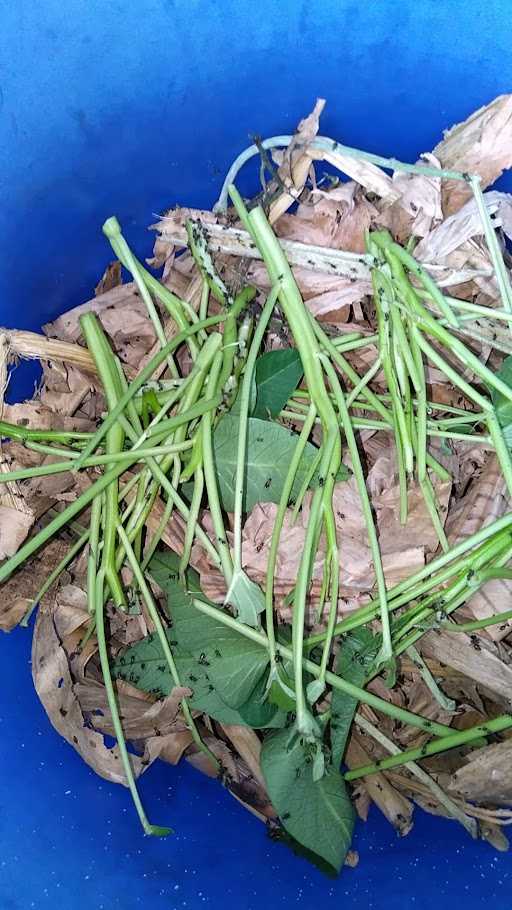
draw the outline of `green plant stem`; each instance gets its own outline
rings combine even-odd
[[[32,600],[28,608],[20,622],[20,627],[27,627],[34,610],[41,601],[44,596],[66,568],[87,543],[89,536],[89,532],[85,531],[73,545],[69,549],[63,558],[49,575]]]
[[[360,701],[369,705],[382,713],[403,723],[439,736],[445,736],[452,732],[450,727],[429,720],[397,706],[355,685],[327,670],[326,677],[326,682],[331,686]],[[202,601],[194,599],[193,604],[198,611],[218,621],[259,645],[268,651],[268,639],[264,633],[239,622],[225,611]],[[305,670],[318,678],[320,671],[319,665],[307,658],[303,658],[302,663]],[[278,641],[276,645],[277,650],[285,660],[292,661],[294,651]]]
[[[214,356],[221,346],[222,342],[221,333],[211,332],[203,346],[197,354],[191,370],[180,386],[167,400],[160,408],[141,435],[133,448],[140,448],[146,440],[159,431],[162,427],[163,418],[178,400],[188,402],[188,408],[195,404]]]
[[[80,456],[79,462],[90,456],[98,446],[109,430],[116,422],[127,406],[129,402],[144,384],[149,380],[153,373],[166,358],[167,353],[171,353],[187,340],[190,335],[196,334],[202,329],[210,328],[228,319],[229,313],[224,313],[210,317],[202,322],[198,322],[176,335],[149,361],[132,382],[114,409],[110,412],[96,432],[89,439]],[[239,306],[243,306],[243,300]]]
[[[428,788],[434,797],[448,812],[450,816],[459,821],[468,832],[475,838],[478,832],[477,824],[474,819],[469,817],[444,791],[439,785],[427,772],[414,762],[409,761],[405,763],[405,768]],[[403,754],[397,745],[391,740],[378,728],[369,722],[359,711],[355,716],[355,723],[394,756]]]
[[[212,419],[211,412],[207,412],[202,418],[201,425],[203,456],[203,468],[209,508],[211,516],[222,569],[227,588],[229,588],[233,575],[233,566],[221,509],[213,451],[212,434]],[[208,386],[213,395],[218,387],[222,364],[222,355],[218,354],[214,360],[208,379]]]
[[[380,370],[382,362],[380,353],[374,363],[360,380],[347,397],[346,402],[348,408],[350,408],[362,391],[371,381]]]
[[[271,289],[259,318],[255,332],[248,353],[240,395],[240,408],[238,426],[238,434],[237,455],[235,477],[235,491],[233,515],[233,568],[236,573],[242,570],[242,528],[243,502],[245,487],[246,459],[250,396],[256,361],[260,348],[280,290],[279,284]]]
[[[354,780],[414,761],[420,760],[432,755],[438,754],[471,743],[475,740],[512,728],[512,715],[504,715],[464,731],[452,732],[448,735],[432,741],[420,747],[408,750],[396,755],[390,756],[375,763],[354,769],[345,773],[344,778],[348,781]]]
[[[381,620],[383,641],[382,648],[378,661],[380,665],[386,664],[393,659],[393,653],[387,600],[388,600],[380,550],[372,510],[358,448],[344,396],[334,368],[325,356],[321,355],[323,364],[332,390],[334,394],[350,455],[353,473],[356,481],[366,526],[376,579]]]
[[[443,710],[451,712],[455,712],[457,706],[455,701],[445,695],[438,685],[436,680],[432,673],[420,654],[412,644],[406,651],[407,655],[418,670],[423,681],[430,691],[433,697]]]
[[[172,829],[151,824],[147,817],[137,789],[120,719],[110,668],[105,631],[104,612],[104,576],[103,569],[100,569],[94,587],[92,596],[94,600],[91,608],[96,620],[96,631],[100,663],[109,707],[123,767],[132,798],[145,834],[157,836],[165,836],[172,833]]]
[[[512,311],[512,290],[509,277],[490,217],[487,208],[484,196],[481,189],[481,179],[479,175],[472,175],[469,181],[471,189],[473,193],[480,217],[489,251],[493,265],[504,310],[510,314]]]
[[[144,461],[151,457],[173,454],[189,449],[192,445],[192,441],[185,441],[182,443],[165,446],[126,450],[88,458],[83,465],[83,469],[93,467],[127,462],[131,464]],[[21,469],[0,474],[0,484],[11,481],[29,479],[77,470],[76,460],[64,462],[47,464],[38,467]]]
[[[183,579],[190,560],[191,551],[195,533],[195,527],[199,520],[199,515],[204,487],[204,474],[201,466],[197,467],[194,477],[194,484],[190,507],[189,518],[187,522],[182,555],[180,560],[179,569],[180,577]],[[167,525],[170,515],[170,510],[168,516],[166,508],[165,515]],[[154,551],[153,542],[151,544],[152,554]],[[144,562],[149,561],[146,556]]]
[[[256,292],[254,287],[250,286],[243,289],[235,299],[231,314],[224,324],[223,343],[223,357],[222,366],[217,386],[220,392],[227,393],[231,391],[230,387],[233,382],[233,370],[236,352],[239,346],[237,335],[237,317],[240,306],[243,311],[249,303],[254,299]]]
[[[72,440],[81,441],[89,441],[92,437],[91,432],[75,431],[53,430],[45,430],[33,429],[28,427],[10,423],[6,421],[0,421],[0,438],[19,439],[23,441],[30,440],[50,440],[56,442],[66,443]]]
[[[452,171],[421,165],[414,165],[342,145],[332,138],[321,136],[317,136],[308,142],[308,147],[331,153],[366,161],[384,168],[432,177],[468,181],[469,175],[456,171]],[[239,154],[229,169],[223,184],[219,198],[213,208],[214,212],[226,212],[229,192],[233,201],[232,185],[238,173],[245,163],[253,157],[260,154],[260,149],[268,150],[274,148],[287,147],[296,137],[289,135],[280,135],[266,138],[258,145],[252,145]]]
[[[135,258],[121,232],[118,219],[113,216],[106,220],[103,226],[103,232],[108,239],[116,256],[132,275],[140,295],[145,305],[152,323],[158,340],[162,348],[166,347],[167,342],[161,321],[148,289],[143,273],[142,267]],[[184,330],[190,325],[183,315],[181,306],[173,306],[173,316],[179,329]],[[166,357],[168,367],[172,377],[179,378],[179,373],[171,354]],[[193,358],[197,352],[197,345],[192,337],[191,342],[191,352]]]
[[[337,441],[339,447],[339,431],[335,412],[326,389],[319,359],[319,346],[312,329],[312,325],[286,258],[262,209],[258,206],[249,213],[248,220],[273,284],[279,284],[279,300],[294,337],[300,356],[311,398],[320,418],[325,441],[319,471],[321,477],[326,478],[329,470],[338,471],[334,461]],[[298,732],[307,738],[315,735],[315,723],[306,703],[301,662],[306,600],[309,583],[309,573],[311,562],[311,551],[322,506],[324,490],[320,487],[313,495],[303,554],[300,562],[294,598],[294,612],[292,625],[293,659],[296,700],[296,724]]]
[[[121,384],[115,358],[109,345],[100,322],[94,312],[88,312],[80,318],[80,326],[100,378],[109,411],[115,409],[121,394]],[[118,476],[113,466],[108,466],[104,472],[112,477],[112,482],[105,489],[105,504],[103,512],[104,527],[103,536],[102,564],[105,580],[108,584],[112,598],[117,607],[124,607],[126,603],[123,587],[116,567],[115,558],[117,531],[119,520],[118,498],[119,490]],[[118,423],[113,423],[105,438],[105,447],[107,455],[118,454],[123,450],[125,435],[123,427]]]
[[[296,444],[284,482],[274,522],[267,561],[265,593],[265,607],[266,631],[269,645],[270,667],[269,680],[277,679],[276,652],[276,640],[274,624],[274,599],[273,595],[275,570],[280,537],[287,508],[295,477],[316,416],[316,408],[310,404],[308,417],[304,424]]]
[[[96,579],[98,570],[100,555],[100,539],[102,512],[104,507],[104,494],[96,497],[92,502],[89,532],[89,548],[87,566],[87,591],[95,591]],[[89,598],[88,603],[90,612],[95,616],[95,604],[93,599]]]
[[[475,553],[465,554],[488,542],[490,547],[499,546],[499,542],[509,538],[509,529],[512,524],[512,512],[511,512],[463,540],[409,577],[391,588],[388,592],[389,609],[393,611],[410,601],[417,599],[425,592],[443,583],[449,578],[464,570],[471,568]],[[340,622],[335,626],[335,635],[342,634],[367,623],[378,615],[378,605],[371,601]],[[320,632],[306,638],[304,644],[309,648],[324,641],[326,632]],[[488,539],[496,537],[496,541]]]
[[[119,524],[118,532],[124,547],[129,564],[132,570],[150,617],[155,627],[156,633],[175,686],[180,687],[182,686],[166,633],[157,608],[150,590],[124,528]],[[187,725],[197,746],[207,757],[218,773],[221,769],[219,763],[213,754],[203,742],[191,713],[187,700],[184,697],[181,701],[181,708]]]

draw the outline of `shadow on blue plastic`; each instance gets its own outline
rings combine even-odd
[[[154,215],[172,204],[212,205],[227,167],[252,134],[288,133],[321,95],[328,100],[321,131],[351,145],[411,160],[437,143],[442,130],[512,86],[509,5],[497,0],[452,0],[448,3],[328,0],[319,3],[265,0],[189,0],[89,1],[23,0],[2,8],[0,227],[2,253],[0,275],[0,325],[32,329],[88,298],[111,255],[100,228],[107,215],[116,214],[139,256],[151,255],[152,237],[145,232]],[[361,863],[333,883],[283,848],[267,840],[262,826],[219,787],[187,767],[155,765],[140,783],[149,813],[178,832],[164,841],[143,839],[127,791],[96,778],[51,728],[33,692],[29,664],[29,633],[17,632],[2,641],[0,675],[0,905],[3,910],[56,907],[95,910],[175,910],[199,908],[250,910],[278,906],[385,908],[451,908],[457,898],[470,910],[488,902],[497,910],[510,905],[512,862],[485,844],[472,842],[455,823],[416,812],[413,833],[400,840],[376,810],[356,834]],[[34,370],[12,393],[31,395]]]

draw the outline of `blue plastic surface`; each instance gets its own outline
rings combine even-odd
[[[353,145],[411,160],[434,145],[444,128],[512,86],[512,43],[507,0],[367,2],[273,0],[208,2],[204,0],[139,0],[131,3],[103,0],[19,0],[0,11],[0,234],[2,241],[0,280],[0,324],[37,329],[44,321],[88,298],[111,253],[99,229],[105,217],[115,213],[141,256],[150,254],[151,237],[144,232],[153,214],[176,202],[209,206],[216,197],[224,171],[251,134],[288,133],[320,94],[329,100],[321,130]],[[171,910],[202,907],[244,909],[299,904],[303,907],[447,908],[460,898],[468,910],[490,901],[495,910],[511,906],[512,860],[484,844],[471,842],[458,825],[416,812],[413,833],[400,841],[375,809],[356,833],[361,865],[333,883],[266,838],[262,826],[217,785],[188,768],[155,765],[140,784],[151,817],[174,826],[178,835],[163,842],[142,838],[127,791],[96,778],[52,729],[31,687],[29,633],[17,632],[1,640],[0,681],[0,907],[5,910],[54,907]],[[31,374],[26,372],[11,394],[30,391]]]

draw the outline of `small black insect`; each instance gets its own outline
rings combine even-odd
[[[190,681],[195,682],[197,682],[197,677],[192,674],[190,674],[189,677]]]
[[[223,657],[222,656],[221,652],[217,649],[215,649],[214,652],[215,657],[219,658]]]
[[[270,476],[266,481],[264,485],[265,487],[265,489],[269,489],[272,483],[272,479]]]
[[[209,662],[205,653],[203,651],[199,656],[198,660],[199,664],[206,665],[204,666],[209,666]]]
[[[479,641],[478,636],[473,634],[470,637],[471,642],[473,649],[477,651],[481,651],[481,646]]]

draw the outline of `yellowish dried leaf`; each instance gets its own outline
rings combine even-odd
[[[53,618],[49,612],[40,612],[35,626],[32,650],[32,671],[35,688],[51,723],[60,734],[82,757],[87,764],[102,777],[108,780],[126,785],[126,781],[117,745],[110,749],[105,746],[103,735],[87,728],[74,688],[69,669],[68,659],[55,629]],[[136,777],[143,771],[142,761],[137,757],[132,755],[132,767]]]
[[[443,168],[479,174],[482,180],[482,188],[489,186],[500,177],[504,170],[512,166],[512,94],[499,96],[490,103],[471,114],[468,119],[451,127],[445,131],[443,140],[434,148],[433,153],[439,160]],[[446,181],[443,186],[443,210],[446,216],[460,209],[471,195],[471,188],[464,181]]]

